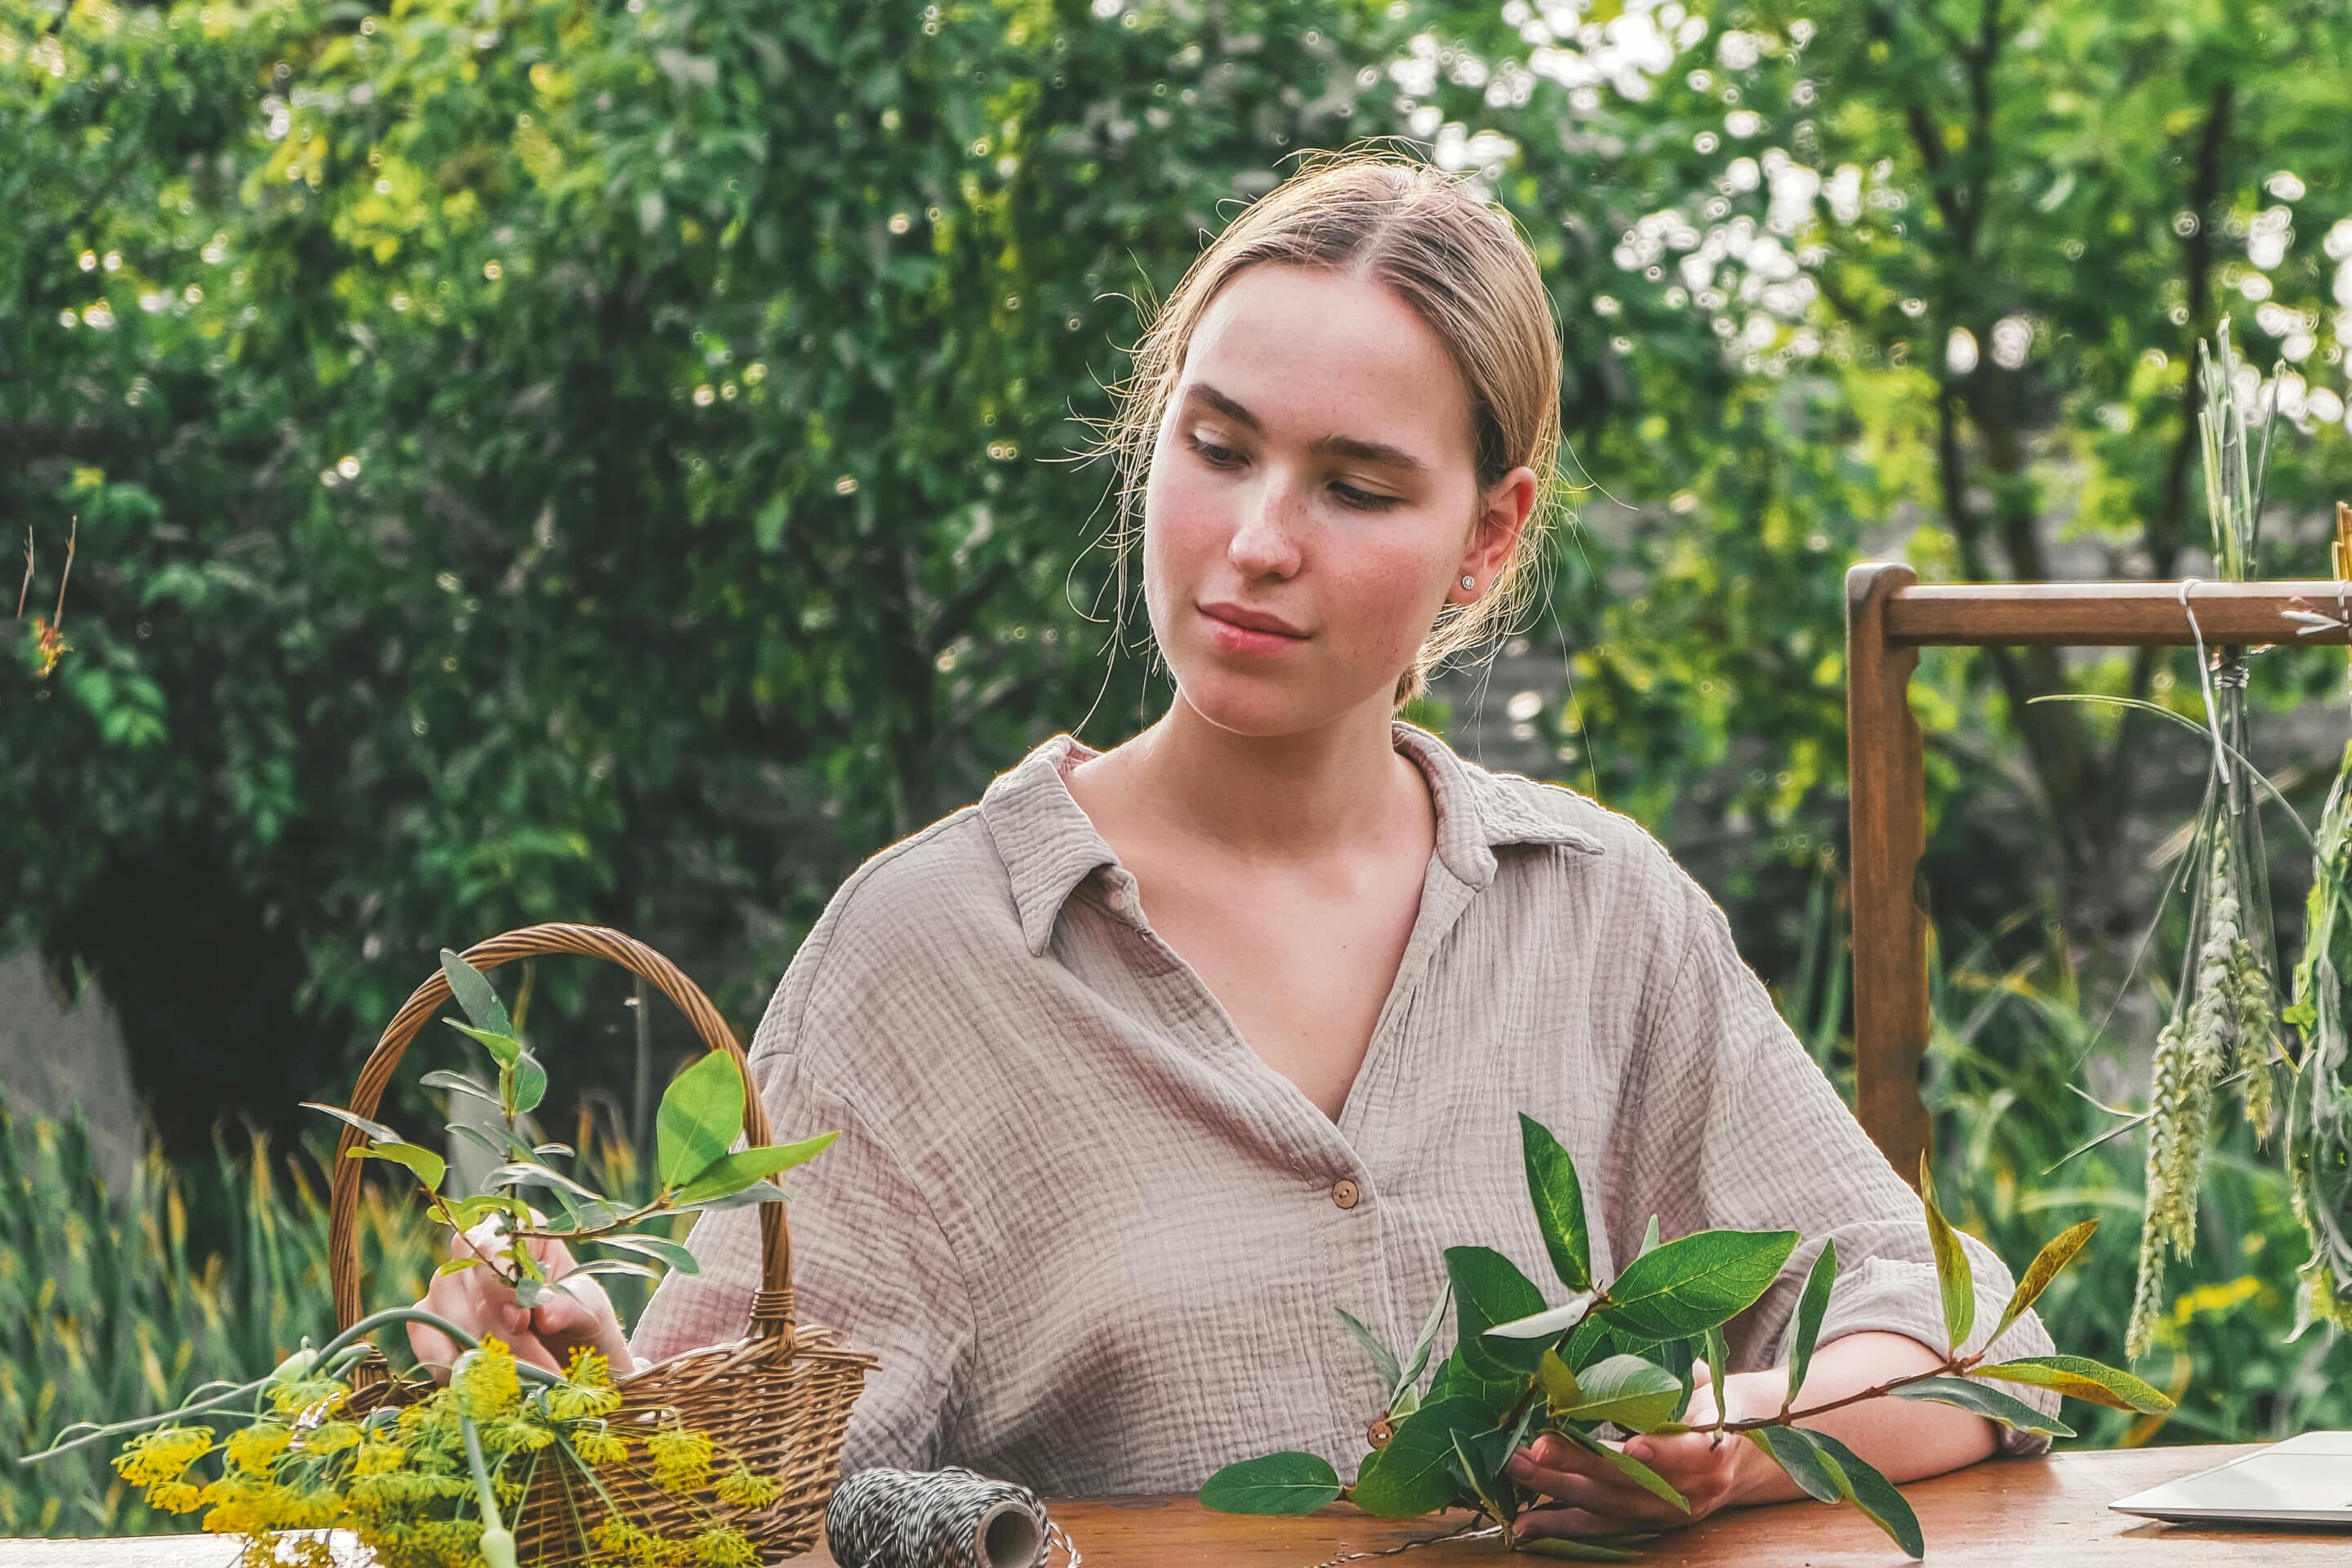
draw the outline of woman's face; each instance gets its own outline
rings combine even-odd
[[[1471,600],[1458,581],[1467,572],[1488,593],[1533,500],[1535,475],[1522,467],[1487,491],[1477,485],[1468,392],[1438,334],[1384,285],[1345,274],[1264,264],[1243,271],[1220,291],[1197,326],[1157,437],[1146,488],[1144,557],[1147,605],[1157,641],[1187,702],[1211,721],[1239,733],[1278,735],[1318,727],[1371,703],[1387,716],[1395,687],[1447,599]],[[1218,605],[1279,617],[1297,637],[1244,634],[1205,607]]]

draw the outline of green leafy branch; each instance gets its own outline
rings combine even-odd
[[[494,1106],[506,1122],[502,1141],[461,1120],[448,1123],[448,1132],[478,1144],[501,1162],[483,1177],[485,1193],[453,1198],[441,1191],[448,1170],[443,1155],[401,1137],[394,1129],[344,1108],[303,1102],[355,1128],[366,1141],[348,1150],[347,1158],[382,1160],[410,1171],[440,1221],[461,1236],[488,1216],[502,1215],[498,1253],[455,1257],[439,1265],[438,1275],[487,1266],[513,1286],[519,1306],[545,1305],[570,1278],[622,1274],[655,1278],[645,1258],[690,1275],[698,1270],[693,1253],[670,1237],[639,1229],[647,1220],[782,1199],[784,1193],[772,1179],[823,1152],[839,1135],[832,1131],[793,1143],[735,1149],[745,1129],[747,1100],[743,1076],[730,1055],[708,1052],[678,1075],[662,1097],[656,1119],[657,1189],[649,1200],[633,1207],[620,1205],[549,1162],[575,1153],[562,1143],[532,1143],[524,1134],[525,1120],[543,1100],[548,1079],[487,978],[456,952],[444,948],[440,960],[453,996],[469,1021],[443,1020],[483,1049],[496,1068],[495,1083],[446,1069],[426,1073],[424,1084]],[[527,1246],[531,1238],[596,1244],[629,1255],[580,1262],[560,1278],[551,1277]],[[562,1212],[562,1224],[551,1225],[515,1192],[523,1186],[546,1188]]]
[[[1987,1363],[1987,1351],[1959,1352],[1976,1325],[1976,1288],[1967,1253],[1937,1205],[1923,1163],[1922,1200],[1937,1270],[1948,1351],[1937,1366],[1801,1410],[1795,1406],[1833,1294],[1839,1259],[1826,1239],[1809,1271],[1797,1305],[1781,1410],[1766,1417],[1685,1424],[1702,1358],[1718,1392],[1725,1386],[1726,1326],[1769,1290],[1800,1244],[1797,1233],[1707,1230],[1662,1243],[1654,1217],[1637,1254],[1612,1281],[1595,1280],[1580,1184],[1570,1155],[1545,1126],[1520,1116],[1528,1190],[1554,1272],[1570,1294],[1556,1306],[1503,1255],[1476,1246],[1447,1248],[1448,1284],[1409,1358],[1399,1357],[1349,1312],[1339,1313],[1371,1355],[1391,1392],[1353,1486],[1319,1456],[1289,1450],[1223,1468],[1199,1491],[1204,1506],[1241,1514],[1303,1514],[1343,1500],[1370,1513],[1399,1519],[1464,1507],[1500,1523],[1506,1550],[1587,1561],[1633,1561],[1636,1537],[1515,1539],[1509,1527],[1537,1499],[1507,1476],[1507,1462],[1537,1436],[1549,1434],[1598,1458],[1659,1499],[1687,1512],[1690,1502],[1658,1473],[1602,1438],[1602,1428],[1666,1435],[1702,1429],[1750,1441],[1811,1498],[1853,1504],[1915,1558],[1925,1552],[1917,1518],[1893,1483],[1832,1436],[1798,1424],[1874,1397],[1948,1404],[2023,1430],[2067,1437],[2073,1430],[1992,1384],[2043,1388],[2093,1403],[2146,1413],[2170,1411],[2172,1401],[2139,1378],[2080,1356],[2056,1355]],[[2084,1247],[2098,1224],[2089,1219],[2049,1242],[2019,1281],[1986,1345],[1998,1341]],[[1424,1393],[1418,1385],[1449,1300],[1456,1310],[1457,1342]]]

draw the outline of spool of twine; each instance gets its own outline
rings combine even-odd
[[[841,1568],[1045,1568],[1052,1542],[1058,1540],[1068,1555],[1068,1568],[1077,1568],[1080,1559],[1066,1534],[1051,1522],[1042,1503],[1030,1489],[953,1467],[931,1473],[874,1468],[845,1478],[835,1490],[826,1515],[828,1547]]]

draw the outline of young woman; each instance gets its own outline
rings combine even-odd
[[[1822,1240],[1836,1240],[1842,1270],[1803,1395],[1814,1405],[1936,1363],[1943,1322],[1921,1208],[1780,1019],[1709,897],[1633,822],[1568,790],[1482,769],[1393,714],[1441,658],[1486,639],[1526,596],[1541,545],[1559,429],[1559,349],[1535,259],[1508,218],[1428,166],[1348,154],[1314,163],[1247,209],[1204,252],[1149,327],[1110,435],[1125,477],[1120,549],[1139,511],[1147,611],[1179,694],[1156,724],[1105,752],[1057,733],[961,809],[869,858],[840,889],[784,974],[750,1051],[778,1137],[839,1130],[837,1143],[788,1178],[799,1314],[880,1355],[848,1428],[845,1467],[962,1465],[1057,1495],[1192,1490],[1223,1463],[1280,1448],[1313,1450],[1350,1474],[1386,1394],[1336,1308],[1408,1344],[1444,1289],[1445,1246],[1491,1245],[1538,1280],[1551,1272],[1524,1194],[1518,1111],[1555,1131],[1581,1172],[1602,1277],[1632,1258],[1653,1215],[1667,1237],[1709,1226],[1798,1229],[1806,1240],[1737,1334],[1725,1388],[1700,1387],[1692,1420],[1778,1411],[1794,1300]],[[755,1209],[707,1215],[691,1237],[701,1274],[669,1276],[629,1342],[599,1297],[521,1313],[475,1269],[436,1281],[429,1304],[511,1337],[535,1360],[593,1342],[620,1368],[742,1332],[758,1264]],[[1819,1420],[1896,1481],[2048,1444],[1954,1408],[1879,1399]],[[1531,1534],[1685,1522],[1610,1468],[1545,1440],[1520,1457],[1524,1479],[1559,1503],[1524,1521]],[[1706,1512],[1798,1493],[1752,1447],[1690,1434],[1629,1445]],[[1997,1321],[2011,1276],[1971,1240],[1981,1325]],[[2031,1313],[2004,1336],[2005,1356],[2051,1350]],[[453,1346],[419,1331],[419,1354],[446,1361]]]

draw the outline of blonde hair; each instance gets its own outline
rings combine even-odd
[[[1426,692],[1431,673],[1454,654],[1507,636],[1518,613],[1537,602],[1557,482],[1561,357],[1549,300],[1531,249],[1507,213],[1474,195],[1461,181],[1415,158],[1359,147],[1311,156],[1297,173],[1251,205],[1205,248],[1148,323],[1132,353],[1133,374],[1109,388],[1116,406],[1097,451],[1118,464],[1118,519],[1108,539],[1120,564],[1123,605],[1126,549],[1139,531],[1151,453],[1194,331],[1218,292],[1244,268],[1267,263],[1348,272],[1388,286],[1429,325],[1445,344],[1469,392],[1478,486],[1484,490],[1523,464],[1538,476],[1535,507],[1489,590],[1469,604],[1447,604],[1394,689],[1395,707]]]

